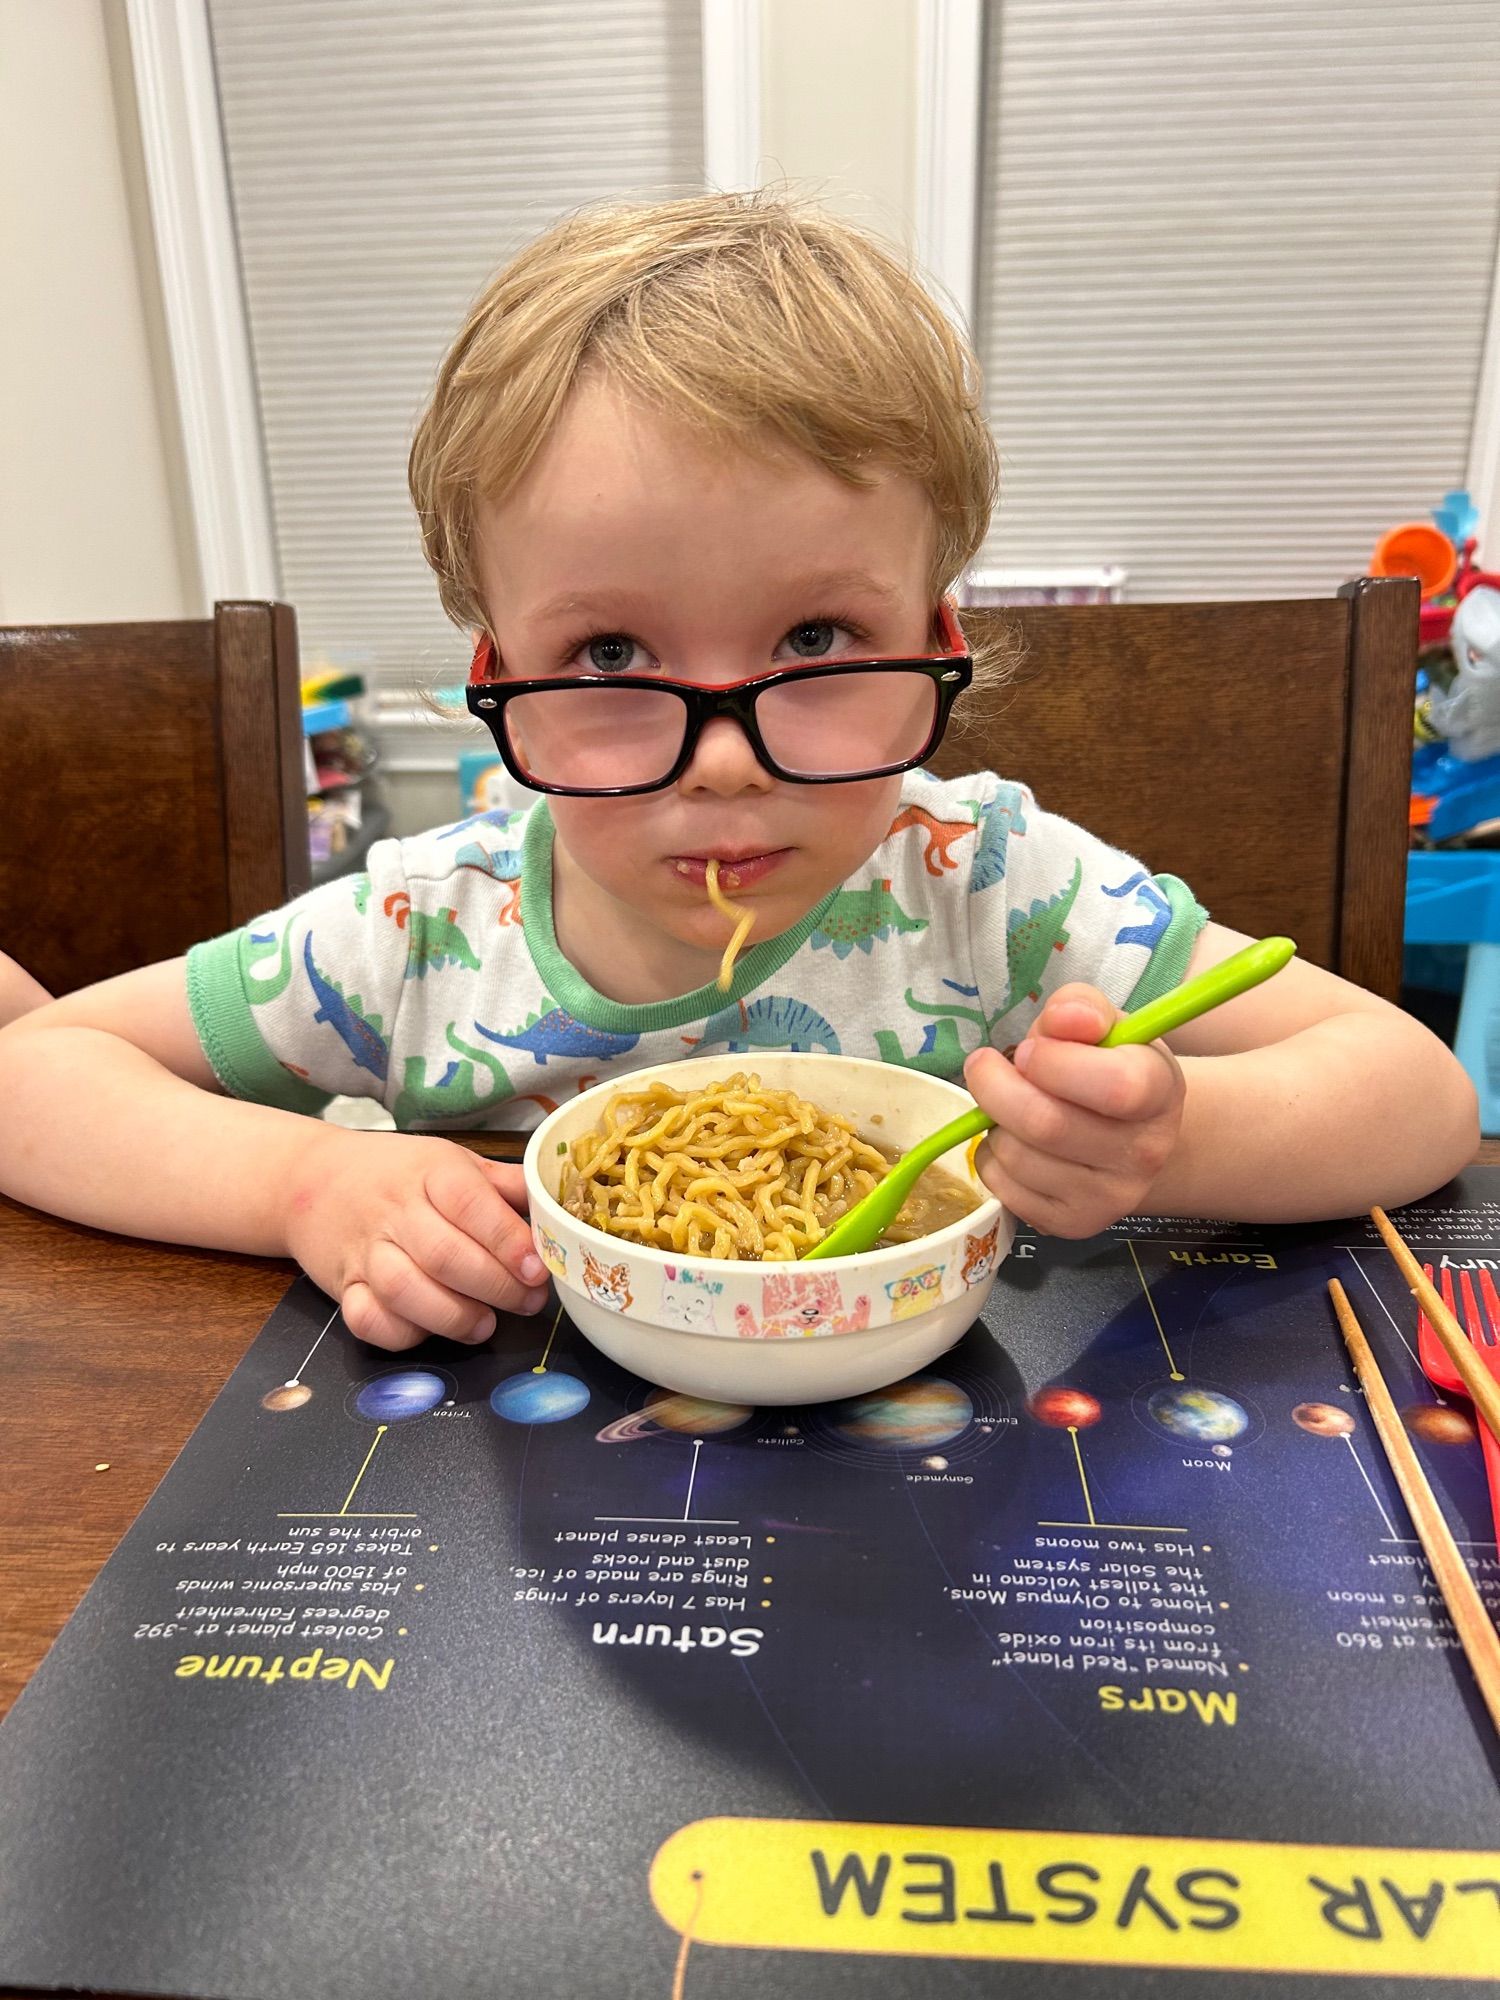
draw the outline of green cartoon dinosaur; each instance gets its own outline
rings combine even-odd
[[[1071,882],[1050,899],[1035,899],[1028,910],[1011,912],[1007,937],[1007,960],[1010,982],[1006,997],[992,1015],[979,1006],[956,1003],[931,1003],[917,999],[909,987],[905,994],[906,1003],[914,1012],[973,1023],[983,1039],[989,1040],[995,1026],[1025,997],[1038,1001],[1051,952],[1063,950],[1069,937],[1065,922],[1081,886],[1082,863],[1077,859]],[[945,979],[942,983],[971,1001],[979,1000],[979,989]],[[913,1067],[929,1067],[898,1055],[884,1058],[903,1061]],[[937,1053],[924,1039],[919,1058]]]
[[[1002,1018],[1025,997],[1035,1002],[1040,999],[1043,979],[1052,951],[1063,951],[1069,936],[1065,924],[1081,885],[1082,867],[1081,858],[1076,861],[1070,884],[1048,900],[1035,899],[1026,913],[1016,909],[1010,913],[1007,937],[1007,962],[1011,985],[996,1018]]]
[[[811,933],[810,944],[814,950],[829,946],[841,961],[857,948],[869,955],[876,938],[884,939],[894,934],[915,933],[927,928],[927,920],[908,915],[891,892],[890,877],[862,889],[840,889],[835,895],[819,927]]]
[[[927,1023],[919,1049],[910,1055],[904,1052],[897,1033],[889,1029],[876,1030],[875,1038],[880,1060],[957,1081],[961,1075],[965,1053],[952,1014],[946,1014]]]
[[[457,919],[456,910],[450,908],[429,914],[413,908],[408,914],[406,926],[409,944],[405,978],[422,978],[428,970],[439,970],[449,965],[459,965],[471,970],[480,970],[480,963]]]
[[[245,965],[246,991],[252,1005],[263,1005],[279,997],[289,984],[294,970],[291,936],[293,924],[288,920],[277,939],[276,933],[250,933],[249,945],[262,946],[276,942],[279,948],[274,955],[276,970],[262,978],[259,971],[272,963],[273,954],[267,953]]]
[[[442,1075],[432,1085],[426,1082],[427,1057],[419,1056],[405,1058],[403,1087],[392,1109],[398,1129],[468,1118],[513,1095],[513,1087],[501,1061],[484,1051],[469,1045],[456,1035],[456,1023],[449,1023],[445,1039],[463,1060],[449,1062]],[[486,1090],[478,1089],[479,1068],[489,1072],[491,1086]]]

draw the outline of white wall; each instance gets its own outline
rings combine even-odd
[[[153,346],[160,307],[143,281],[137,225],[141,190],[128,97],[123,124],[117,104],[115,0],[0,0],[0,360],[0,619],[9,624],[173,617],[197,613],[197,584],[175,458],[175,423]]]
[[[915,206],[915,80],[917,53],[917,0],[762,0],[762,159],[765,178],[788,178],[803,185],[848,219],[883,232],[910,250]]]

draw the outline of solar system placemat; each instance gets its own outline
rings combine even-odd
[[[1236,1994],[1359,1992],[1480,1991],[1500,1962],[1500,1798],[1494,1742],[1351,1375],[1323,1291],[1333,1273],[1349,1288],[1488,1602],[1500,1606],[1500,1570],[1472,1423],[1418,1374],[1411,1299],[1367,1223],[1260,1232],[1156,1218],[1076,1246],[1021,1237],[980,1324],[940,1364],[889,1391],[822,1408],[748,1410],[656,1391],[605,1361],[559,1316],[507,1323],[480,1352],[435,1344],[398,1358],[357,1347],[305,1280],[289,1290],[0,1732],[0,1982],[248,2000],[548,1995],[744,2000],[744,1996],[1193,1995],[1210,1969],[1236,1969]],[[1500,1175],[1482,1170],[1400,1219],[1421,1254],[1486,1311],[1500,1264]]]

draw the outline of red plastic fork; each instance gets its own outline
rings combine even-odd
[[[1480,1270],[1479,1281],[1485,1312],[1481,1315],[1469,1272],[1461,1271],[1460,1282],[1463,1306],[1461,1321],[1482,1364],[1500,1382],[1500,1297],[1488,1271]],[[1419,1310],[1417,1337],[1418,1357],[1423,1372],[1432,1385],[1448,1394],[1466,1397],[1466,1391],[1425,1312]],[[1500,1442],[1475,1412],[1475,1421],[1482,1447],[1496,1537],[1500,1544]],[[1451,1269],[1442,1268],[1440,1293],[1451,1314],[1459,1318]],[[1422,1266],[1429,1283],[1435,1278],[1432,1265]]]

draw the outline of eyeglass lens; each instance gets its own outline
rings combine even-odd
[[[506,707],[505,722],[510,749],[528,776],[542,783],[584,789],[649,785],[667,778],[681,752],[689,712],[678,695],[648,686],[626,689],[617,683],[595,688],[563,687],[514,697]],[[756,719],[769,757],[783,769],[799,776],[832,777],[866,775],[901,765],[922,752],[933,728],[939,694],[930,676],[886,669],[880,672],[819,675],[764,689],[756,698]]]

